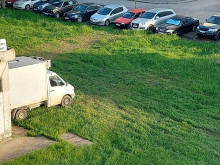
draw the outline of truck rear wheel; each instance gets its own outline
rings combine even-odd
[[[24,120],[27,116],[27,111],[23,109],[19,109],[16,113],[15,118],[17,120]]]
[[[61,104],[61,106],[65,106],[63,107],[67,106],[70,106],[71,104],[71,102],[72,98],[68,95],[67,95],[63,97]]]

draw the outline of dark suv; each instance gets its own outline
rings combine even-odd
[[[103,7],[94,3],[84,3],[79,5],[78,6],[71,10],[65,13],[64,14],[63,16],[64,20],[70,20],[80,22],[89,20],[91,16],[92,15],[97,12],[100,8],[101,8]]]
[[[198,37],[214,37],[215,40],[220,40],[220,12],[219,14],[212,16],[205,22],[207,23],[204,23],[201,25],[197,27],[197,33]]]
[[[46,15],[52,16],[56,18],[57,18],[61,17],[64,13],[70,10],[78,4],[79,3],[75,0],[55,0],[52,4],[47,6],[44,8],[42,13]]]

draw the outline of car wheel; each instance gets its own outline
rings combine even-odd
[[[197,26],[195,24],[192,29],[193,32],[195,32],[197,28]]]
[[[80,16],[76,19],[78,20],[76,21],[81,23],[82,21],[82,17]]]
[[[54,15],[55,18],[60,18],[60,13],[58,12],[57,11]]]
[[[61,104],[61,106],[65,106],[64,107],[72,105],[71,104],[71,102],[72,98],[68,95],[67,95],[63,97]]]
[[[110,21],[108,20],[105,21],[105,26],[109,26],[110,25]]]
[[[153,25],[149,25],[147,29],[149,31],[154,32],[154,26]]]
[[[174,31],[173,34],[178,35],[178,32],[176,31]]]
[[[220,40],[220,31],[216,32],[216,35],[214,37],[215,40],[218,41]]]
[[[26,5],[25,8],[25,9],[29,11],[30,9],[30,5]]]
[[[16,112],[15,119],[20,120],[24,120],[27,116],[27,111],[23,109],[20,109]]]

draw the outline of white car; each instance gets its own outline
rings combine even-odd
[[[176,13],[171,9],[167,9],[155,8],[157,9],[153,9],[149,10],[141,16],[140,17],[136,19],[131,22],[131,29],[145,30],[154,31],[156,26],[157,26],[164,23],[170,18],[176,15]]]
[[[32,7],[33,9],[33,5],[41,0],[19,0],[17,1],[13,4],[13,8],[19,9],[23,9],[30,10]]]
[[[113,23],[117,18],[122,16],[122,15],[128,11],[128,10],[124,5],[112,4],[111,5],[107,5],[102,8],[94,14],[91,16],[90,20],[92,24],[100,25],[104,25],[107,26],[111,24],[109,23]]]

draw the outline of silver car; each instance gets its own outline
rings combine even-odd
[[[156,8],[158,9],[153,9],[149,10],[141,16],[140,17],[136,19],[131,22],[131,28],[134,29],[143,30],[147,30],[154,31],[157,26],[162,24],[164,23],[170,18],[176,15],[176,13],[171,9],[166,9]]]
[[[90,20],[92,24],[103,25],[107,26],[114,22],[117,18],[122,16],[122,15],[128,11],[128,10],[124,5],[112,4],[111,5],[107,5],[105,6],[101,9],[91,16]]]

